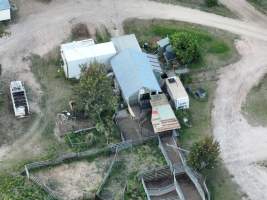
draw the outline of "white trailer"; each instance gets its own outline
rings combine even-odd
[[[189,97],[182,83],[178,77],[174,76],[166,79],[166,85],[168,93],[171,98],[172,103],[176,110],[177,109],[188,109],[189,107]]]
[[[25,89],[21,81],[12,81],[10,85],[10,93],[12,101],[14,111],[15,115],[15,117],[22,118],[27,116],[28,114],[29,116],[29,106],[27,98]]]
[[[10,4],[8,0],[0,0],[0,22],[3,21],[10,20],[11,18],[11,14],[10,10],[11,8]]]
[[[81,67],[85,65],[87,65],[94,62],[98,62],[107,66],[109,65],[109,62],[111,58],[112,57],[116,54],[116,50],[115,47],[112,42],[101,43],[99,44],[95,44],[93,39],[86,39],[88,40],[76,41],[70,43],[62,44],[61,47],[61,55],[63,62],[63,67],[65,74],[66,78],[72,78],[79,79],[81,74]]]

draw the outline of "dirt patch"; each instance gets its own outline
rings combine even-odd
[[[104,174],[105,168],[109,162],[109,159],[100,158],[96,161],[90,163],[86,161],[81,161],[69,164],[65,164],[43,171],[41,171],[35,174],[38,177],[49,187],[53,190],[60,196],[64,199],[69,200],[80,199],[84,197],[92,198],[93,195],[97,189],[103,178]]]

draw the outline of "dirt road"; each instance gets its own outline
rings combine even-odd
[[[252,200],[267,199],[267,171],[254,163],[267,159],[267,130],[262,127],[251,127],[240,113],[241,105],[251,87],[257,83],[266,71],[267,61],[266,55],[267,49],[267,36],[266,17],[260,14],[243,0],[221,0],[233,10],[238,12],[243,21],[237,20],[178,6],[166,5],[144,0],[53,0],[51,4],[41,4],[31,0],[20,0],[21,5],[19,22],[10,27],[11,37],[0,39],[0,59],[4,69],[4,76],[15,73],[18,78],[27,82],[35,93],[40,92],[40,88],[29,69],[28,63],[22,61],[23,57],[27,56],[31,53],[36,53],[42,55],[49,51],[68,36],[72,24],[79,22],[87,23],[92,30],[100,24],[104,24],[111,29],[117,28],[121,31],[121,23],[129,17],[173,19],[182,21],[191,22],[223,29],[241,35],[243,39],[236,43],[242,57],[238,63],[228,66],[222,70],[214,103],[213,119],[214,135],[221,142],[222,157],[227,167],[238,183]],[[12,155],[20,155],[24,150],[23,144],[16,148],[16,144],[22,144],[23,138],[11,146],[0,148],[0,161],[7,159],[4,152],[12,152]],[[25,134],[26,138],[35,138]],[[30,133],[34,133],[33,129],[38,128],[34,127]],[[30,148],[25,147],[28,152]]]

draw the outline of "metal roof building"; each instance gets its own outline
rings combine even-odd
[[[0,21],[9,20],[11,19],[10,8],[11,8],[10,4],[8,0],[0,0]]]
[[[120,52],[126,49],[135,49],[137,51],[142,52],[142,51],[139,44],[137,39],[135,35],[136,34],[128,34],[130,35],[125,35],[112,38],[112,42],[113,42],[117,50],[118,51]]]
[[[140,94],[155,92],[160,92],[161,89],[157,80],[155,76],[150,62],[146,54],[140,52],[133,49],[126,49],[120,53],[111,60],[111,65],[115,75],[117,81],[119,85],[124,99],[126,103],[131,104],[137,103],[140,97]]]
[[[89,64],[96,61],[97,62],[108,65],[109,65],[110,58],[116,54],[116,50],[112,42],[101,43],[99,44],[95,44],[93,39],[86,39],[88,40],[76,41],[70,43],[62,44],[61,47],[61,53],[62,59],[64,63],[64,66],[63,66],[65,74],[67,78],[74,78],[78,79],[80,78],[81,70],[81,66],[85,64]]]

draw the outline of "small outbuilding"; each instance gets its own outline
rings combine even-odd
[[[169,131],[180,129],[181,126],[180,125],[168,101],[165,95],[163,94],[158,94],[156,95],[151,95],[151,98],[150,103],[152,108],[151,121],[153,128],[154,132],[157,133],[163,133]]]
[[[153,69],[149,60],[146,54],[142,52],[137,51],[134,49],[126,49],[121,52],[117,55],[111,60],[111,65],[117,82],[121,91],[124,100],[126,104],[131,105],[139,103],[144,96],[148,96],[152,93],[158,93],[162,91],[157,80],[153,72]]]
[[[188,109],[189,107],[189,97],[182,83],[179,78],[180,77],[175,76],[166,79],[166,84],[167,90],[172,102],[174,107],[177,109]]]
[[[90,63],[97,62],[104,64],[108,67],[110,59],[116,54],[116,50],[115,47],[112,42],[101,43],[99,44],[95,44],[93,39],[86,39],[88,40],[76,41],[70,43],[62,44],[61,47],[61,55],[63,62],[63,66],[66,78],[74,78],[79,79],[81,74],[81,67],[86,66],[84,65],[89,65]]]
[[[12,19],[11,18],[11,7],[9,1],[10,0],[0,0],[0,21],[4,21]]]

